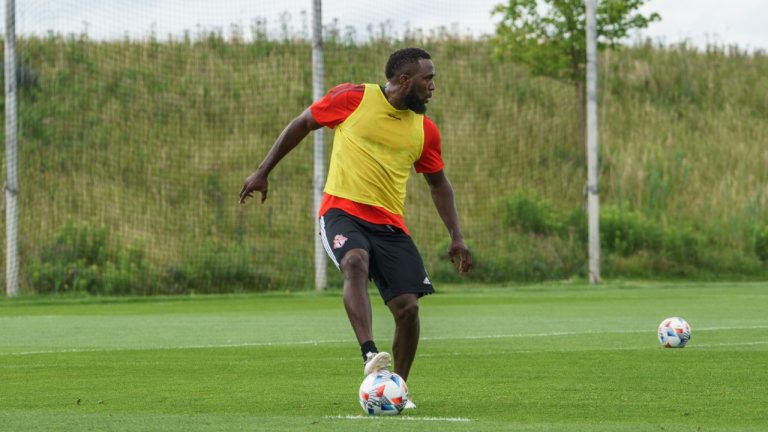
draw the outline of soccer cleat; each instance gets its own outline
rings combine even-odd
[[[388,370],[391,362],[391,357],[389,353],[385,352],[373,353],[375,352],[370,352],[366,354],[367,359],[364,365],[364,375],[366,376],[372,373],[382,370]]]
[[[411,396],[409,392],[408,396],[408,400],[405,403],[405,407],[404,405],[403,409],[414,409],[416,408],[416,404],[411,400]]]

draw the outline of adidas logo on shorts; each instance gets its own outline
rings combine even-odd
[[[422,283],[426,285],[431,285],[431,282],[428,277],[425,277]]]

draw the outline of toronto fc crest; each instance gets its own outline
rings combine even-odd
[[[333,244],[333,250],[341,248],[345,244],[348,239],[344,236],[340,234],[338,234],[334,237]]]

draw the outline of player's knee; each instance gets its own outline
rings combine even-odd
[[[419,306],[418,301],[415,300],[411,301],[406,301],[399,305],[395,311],[394,310],[395,317],[398,322],[413,322],[418,320],[419,310]]]
[[[369,257],[367,251],[360,249],[353,249],[346,253],[341,262],[341,269],[347,277],[354,275],[364,274],[367,278],[368,273]]]

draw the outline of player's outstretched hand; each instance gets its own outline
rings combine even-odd
[[[460,273],[465,273],[469,272],[472,266],[472,257],[469,250],[462,240],[457,241],[453,241],[449,250],[449,255],[452,263],[457,266]]]
[[[246,178],[243,186],[240,192],[239,200],[240,204],[244,204],[247,198],[253,198],[255,192],[260,192],[261,196],[261,200],[262,204],[266,200],[268,191],[268,178],[257,170]]]

